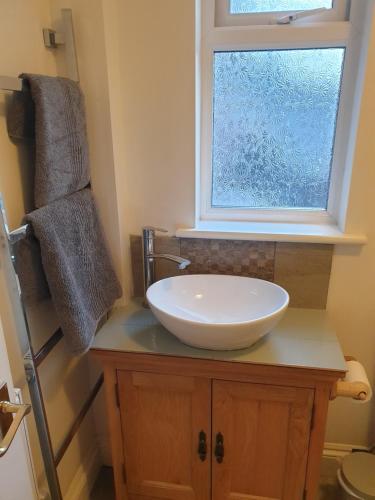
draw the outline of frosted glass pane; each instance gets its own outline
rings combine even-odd
[[[308,10],[325,7],[329,9],[332,8],[332,0],[230,0],[230,13],[234,14],[268,12],[296,11],[301,10]]]
[[[212,163],[212,205],[218,207],[288,208],[326,209],[327,204],[334,137],[340,90],[341,77],[345,48],[327,48],[322,49],[216,52],[214,56],[213,140]]]

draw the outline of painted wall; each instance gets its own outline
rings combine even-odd
[[[195,80],[194,71],[195,49],[194,31],[195,17],[194,0],[160,0],[153,2],[146,0],[119,0],[121,25],[121,79],[123,86],[123,104],[124,122],[123,139],[125,146],[125,162],[119,173],[119,206],[129,233],[139,231],[142,225],[162,226],[171,231],[180,226],[192,226],[194,222],[195,156],[194,108],[195,104]]]
[[[140,234],[142,226],[150,225],[163,227],[173,234],[177,227],[191,227],[194,221],[195,173],[195,76],[194,72],[195,50],[195,0],[136,0],[103,0],[104,19],[106,32],[107,60],[111,90],[111,114],[113,122],[113,141],[116,153],[115,166],[122,257],[124,265],[124,282],[125,300],[132,296],[130,234]]]
[[[328,299],[328,310],[336,329],[345,354],[354,356],[364,364],[370,379],[375,387],[375,215],[375,149],[374,132],[375,100],[374,90],[375,84],[375,20],[373,20],[367,67],[354,160],[348,215],[348,231],[361,230],[368,236],[368,244],[362,248],[337,246],[335,250]],[[336,400],[330,407],[330,414],[327,439],[334,442],[342,442],[366,445],[375,443],[375,404],[359,405],[346,400]]]
[[[120,53],[124,124],[123,137],[125,160],[119,169],[117,190],[120,216],[127,226],[122,241],[126,267],[129,261],[128,233],[140,233],[142,225],[150,224],[167,228],[172,232],[178,227],[194,225],[194,108],[195,104],[194,85],[194,0],[160,0],[153,2],[146,0],[119,0],[121,26]],[[373,136],[375,109],[375,45],[374,26],[372,38],[355,155],[350,204],[348,227],[365,231],[370,242],[364,248],[336,246],[328,302],[328,308],[345,353],[355,356],[364,363],[372,381],[375,382],[375,201],[374,193],[375,177],[375,142]],[[356,405],[351,402],[332,402],[327,437],[327,441],[365,445],[371,443],[370,430],[375,430],[375,417],[372,413],[373,405]]]
[[[0,0],[0,75],[15,76],[22,72],[30,72],[56,75],[59,64],[53,52],[46,50],[43,44],[42,28],[52,25],[51,6],[50,0]],[[51,433],[54,450],[58,449],[73,421],[87,397],[90,389],[89,369],[87,356],[73,360],[62,341],[43,363],[39,371]],[[26,148],[16,147],[9,139],[6,131],[5,118],[8,95],[0,90],[0,191],[3,195],[11,228],[17,227],[20,223],[31,196],[29,179],[32,172],[29,155]],[[93,412],[90,411],[58,468],[64,498],[79,498],[89,482],[93,480],[101,462],[97,446]],[[19,386],[23,384],[22,367],[19,350],[15,342],[17,325],[10,313],[9,297],[4,297],[9,291],[1,289],[0,316],[6,319],[4,326],[13,369],[13,375]],[[33,343],[36,351],[57,327],[57,321],[50,303],[44,303],[37,309],[31,311]],[[110,140],[103,134],[104,130],[98,132],[95,128],[91,130],[91,142],[98,143],[102,141],[110,148]],[[112,197],[103,199],[98,192],[97,197],[101,199],[101,207],[104,221],[107,213],[111,208]],[[82,66],[82,77],[96,81],[96,72],[88,75],[88,69]],[[40,454],[35,451],[35,463],[38,475],[41,476],[41,463]],[[97,104],[105,111],[106,107],[105,93]],[[83,36],[92,31],[90,27],[80,26]],[[30,425],[31,438],[35,448],[35,428]],[[99,181],[95,176],[96,182],[105,184],[111,178],[105,179],[105,173]],[[116,257],[116,243],[111,240],[114,258]],[[91,154],[95,158],[100,154],[94,149]],[[113,192],[111,185],[108,190]],[[111,229],[117,226],[111,224]],[[91,11],[87,4],[87,11]],[[89,121],[93,121],[90,114]]]

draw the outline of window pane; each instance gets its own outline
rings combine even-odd
[[[212,165],[212,206],[219,207],[286,208],[326,209],[327,205],[331,165],[342,70],[345,49],[341,48],[216,52],[214,58],[213,142]]]
[[[308,10],[325,7],[329,9],[332,8],[332,0],[230,0],[230,13],[233,14],[254,13],[265,12],[278,12],[289,11]]]

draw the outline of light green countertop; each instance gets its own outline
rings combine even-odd
[[[125,307],[113,309],[109,319],[98,332],[91,349],[164,355],[247,363],[307,368],[335,371],[346,371],[346,364],[337,338],[327,319],[327,313],[323,310],[300,309],[288,308],[283,318],[276,328],[252,346],[246,349],[230,351],[217,351],[193,348],[182,343],[161,325],[149,309],[143,308],[140,301],[133,301]]]

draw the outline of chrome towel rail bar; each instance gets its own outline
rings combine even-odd
[[[22,79],[16,77],[0,76],[0,89],[4,90],[13,91],[21,91],[22,89]]]

